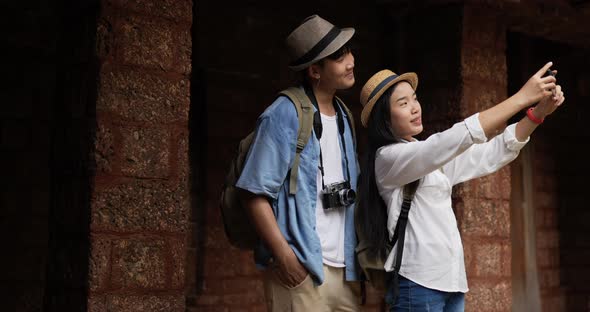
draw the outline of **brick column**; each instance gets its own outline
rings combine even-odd
[[[466,266],[470,289],[467,295],[466,310],[481,311],[510,311],[511,303],[511,272],[510,217],[510,168],[506,167],[495,174],[466,183],[456,188],[454,202],[464,245]],[[507,97],[507,69],[505,53],[505,30],[491,11],[466,4],[464,8],[461,53],[461,72],[463,85],[460,106],[460,112],[463,118],[494,105]]]
[[[188,0],[164,1],[102,0],[97,26],[97,50],[99,61],[95,149],[96,173],[91,200],[91,245],[88,306],[90,311],[185,311],[184,287],[186,243],[189,215],[188,115],[190,100],[192,2]]]

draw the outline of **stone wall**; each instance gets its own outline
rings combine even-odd
[[[466,310],[491,311],[509,311],[511,306],[511,270],[510,217],[510,167],[505,167],[497,173],[465,183],[457,188],[456,193],[459,200],[455,201],[464,246],[470,291],[466,298]],[[463,85],[461,99],[461,113],[464,118],[499,103],[507,97],[507,69],[505,51],[506,47],[505,26],[498,22],[499,14],[473,4],[464,6],[461,57],[461,73]]]
[[[106,0],[100,2],[100,11],[96,28],[96,49],[99,62],[98,86],[96,106],[96,137],[94,141],[96,172],[93,183],[90,224],[90,261],[88,307],[90,311],[185,311],[185,261],[190,217],[188,124],[190,102],[192,1],[144,1]]]

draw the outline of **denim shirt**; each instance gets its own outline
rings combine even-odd
[[[295,195],[289,195],[289,172],[294,160],[299,122],[294,104],[286,97],[280,96],[263,113],[258,119],[255,137],[250,149],[241,175],[236,186],[252,193],[268,197],[281,232],[299,260],[318,284],[322,284],[324,279],[322,254],[319,236],[316,231],[317,177],[320,151],[319,142],[313,132],[301,155],[297,183],[297,191]],[[357,243],[354,222],[354,204],[346,206],[344,243],[346,268],[345,272],[346,280],[358,280],[355,247]],[[344,136],[346,149],[344,152],[342,141],[340,145],[342,155],[346,152],[349,165],[351,187],[357,192],[358,165],[355,148],[349,124],[346,120]],[[254,251],[255,261],[259,267],[265,268],[272,256],[269,250],[262,241]],[[346,172],[346,160],[342,157],[342,171]],[[347,118],[347,114],[338,109],[338,113]]]

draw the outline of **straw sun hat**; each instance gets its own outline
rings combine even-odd
[[[415,91],[418,84],[418,78],[416,74],[412,72],[410,72],[398,75],[390,70],[385,69],[380,71],[375,74],[366,82],[361,91],[360,100],[363,107],[361,115],[362,126],[367,127],[369,118],[374,105],[386,90],[397,82],[404,81],[408,82]]]
[[[299,71],[335,52],[348,42],[355,32],[354,28],[344,28],[340,29],[317,15],[313,15],[306,18],[286,39],[286,44],[292,60],[288,67],[295,71]]]

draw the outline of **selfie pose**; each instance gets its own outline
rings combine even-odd
[[[389,282],[386,299],[392,311],[464,311],[464,295],[468,290],[461,239],[452,207],[451,194],[454,185],[495,172],[516,158],[534,130],[564,102],[564,95],[555,78],[556,71],[550,71],[551,61],[533,75],[517,93],[500,103],[453,125],[450,129],[432,135],[422,142],[413,137],[423,132],[422,109],[416,93],[419,78],[413,73],[397,74],[386,69],[374,74],[363,87],[361,95],[362,112],[361,121],[368,131],[367,155],[361,163],[360,200],[357,220],[360,237],[365,237],[370,244],[369,249],[375,255],[383,254]],[[394,235],[402,205],[404,188],[408,184],[418,186],[411,201],[403,247],[403,257],[396,259],[397,243],[390,251],[387,247]],[[527,115],[518,122],[505,127],[510,117],[527,108]],[[399,268],[395,267],[396,260],[401,260]]]

